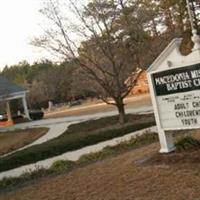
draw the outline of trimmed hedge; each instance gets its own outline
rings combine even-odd
[[[129,150],[135,149],[152,143],[158,141],[158,134],[156,133],[148,133],[140,136],[134,137],[128,141],[120,143],[115,146],[108,146],[104,148],[104,149],[98,152],[87,154],[80,157],[78,161],[75,162],[67,160],[60,160],[56,161],[52,164],[50,168],[46,169],[39,167],[32,171],[28,171],[24,173],[18,177],[8,177],[1,180],[0,181],[0,191],[4,191],[6,189],[13,189],[13,187],[18,186],[27,182],[30,181],[53,175],[62,174],[60,173],[68,172],[73,169],[81,166],[86,165],[99,160],[102,160],[110,156],[112,156],[123,152]]]
[[[200,141],[190,136],[188,136],[184,138],[175,143],[175,144],[177,151],[181,151],[190,150],[200,149]]]
[[[40,110],[32,110],[30,111],[29,112],[30,118],[33,120],[39,120],[43,118],[44,114],[44,112]]]
[[[127,124],[123,126],[115,125],[117,126],[111,126],[107,128],[97,129],[99,130],[94,130],[95,124],[97,128],[101,124],[101,128],[106,126],[102,126],[101,119],[83,123],[71,125],[67,131],[59,137],[39,145],[36,145],[7,156],[0,158],[0,172],[4,171],[32,163],[65,153],[66,152],[76,150],[86,146],[91,145],[107,140],[117,137],[122,136],[129,133],[155,125],[155,121],[152,116],[148,116],[148,120],[141,120],[136,124],[132,122]],[[89,125],[85,126],[89,122],[93,128],[92,129]],[[88,131],[84,130],[89,128],[94,131]],[[105,120],[108,121],[113,118],[110,117]]]

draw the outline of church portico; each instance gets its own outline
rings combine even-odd
[[[27,103],[26,98],[26,94],[28,91],[24,88],[16,84],[15,84],[0,76],[0,102],[3,102],[5,106],[4,112],[5,111],[6,111],[7,121],[0,122],[0,126],[10,125],[14,124],[14,122],[12,116],[11,102],[14,100],[20,100],[23,107],[23,117],[29,120],[30,120],[30,118]]]

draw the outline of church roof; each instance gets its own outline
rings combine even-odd
[[[182,38],[174,38],[170,43],[157,58],[151,65],[147,70],[147,72],[150,72],[162,69],[164,67],[165,69],[168,65],[168,62],[171,61],[175,61],[185,59],[185,56],[181,55],[180,50],[179,50],[181,42],[182,42]]]
[[[1,76],[0,77],[0,97],[3,98],[1,97],[6,97],[16,93],[26,92],[26,89],[23,87],[18,85],[11,82],[5,78]]]

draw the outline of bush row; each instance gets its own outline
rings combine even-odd
[[[73,131],[69,128],[64,134],[59,137],[39,145],[36,145],[9,155],[5,157],[0,157],[0,172],[4,171],[35,162],[59,155],[66,152],[76,150],[86,146],[91,145],[107,140],[117,137],[122,136],[129,133],[155,125],[155,120],[152,118],[147,121],[149,122],[144,122],[140,121],[139,123],[135,124],[133,123],[118,127],[118,126],[109,127],[108,129],[102,129],[95,131],[85,131],[81,132],[80,130],[82,130],[80,124],[76,125],[79,127],[79,132]],[[98,123],[98,120],[96,120],[91,124]],[[85,128],[85,124],[81,126]],[[74,124],[72,127],[76,127]]]
[[[158,140],[158,137],[156,133],[149,133],[141,136],[138,136],[133,138],[129,141],[124,142],[120,143],[115,146],[111,147],[111,146],[106,147],[101,151],[94,153],[87,154],[81,157],[80,158],[79,160],[75,162],[66,160],[59,160],[53,163],[51,167],[49,169],[45,169],[40,167],[35,167],[37,168],[33,171],[28,171],[22,174],[21,176],[17,177],[4,178],[4,179],[0,181],[0,191],[2,191],[8,188],[12,189],[11,188],[17,185],[22,184],[28,181],[33,180],[44,177],[48,177],[50,175],[59,174],[73,169],[86,164],[99,160],[101,160],[109,156],[111,156],[117,153],[120,153],[124,151],[141,147],[141,146],[149,144]]]

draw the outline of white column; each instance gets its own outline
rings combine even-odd
[[[24,95],[22,98],[22,101],[24,109],[25,116],[27,119],[31,120],[28,109],[26,98]]]
[[[159,138],[161,149],[160,148],[160,153],[167,153],[171,152],[175,150],[175,147],[173,137],[171,133],[166,133],[163,129],[159,129],[158,127],[158,132]]]
[[[11,112],[9,101],[7,101],[6,104],[6,108],[8,121],[12,121],[12,117]]]

